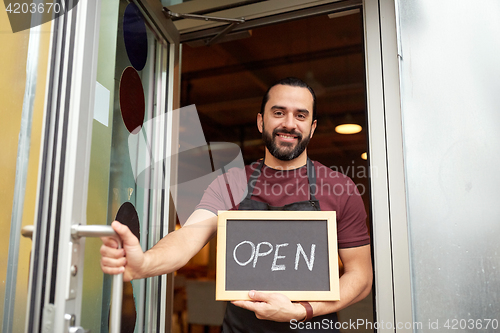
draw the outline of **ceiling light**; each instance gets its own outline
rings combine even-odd
[[[344,118],[339,125],[335,127],[335,131],[340,134],[355,134],[361,132],[362,128],[360,125],[356,124],[352,116],[348,113]]]
[[[355,134],[361,132],[362,128],[360,125],[354,124],[343,124],[335,127],[335,131],[340,134]]]

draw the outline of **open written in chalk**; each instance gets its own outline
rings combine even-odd
[[[336,215],[331,211],[225,211],[218,214],[217,263],[216,300],[248,300],[248,291],[253,290],[284,293],[293,301],[303,300],[314,301],[339,300],[339,281],[337,248]]]

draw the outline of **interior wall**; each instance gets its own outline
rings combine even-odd
[[[415,321],[423,325],[415,331],[442,330],[453,327],[463,332],[498,332],[498,315],[500,308],[498,288],[500,257],[500,245],[498,241],[500,212],[498,201],[500,150],[500,114],[497,109],[500,104],[500,64],[498,60],[500,27],[500,2],[493,0],[485,0],[472,4],[467,2],[420,0],[398,1],[403,129],[411,259],[413,307]]]

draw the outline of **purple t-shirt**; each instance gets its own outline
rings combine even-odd
[[[338,248],[346,248],[362,246],[370,243],[366,222],[366,213],[362,199],[355,184],[350,178],[315,161],[314,165],[316,174],[316,187],[313,191],[316,198],[319,202],[322,211],[336,211],[337,223]],[[272,206],[282,206],[296,202],[309,200],[309,185],[306,166],[292,170],[275,170],[264,165],[261,174],[256,183],[252,196],[252,200],[264,202]],[[224,175],[219,176],[206,190],[196,209],[206,209],[216,214],[220,210],[237,209],[239,204],[246,196],[248,179],[260,162],[259,161],[245,167],[245,175],[242,169],[235,168],[231,169]]]

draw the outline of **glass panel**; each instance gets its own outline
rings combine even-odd
[[[144,122],[152,118],[154,107],[155,80],[154,79],[157,43],[151,31],[147,28],[136,6],[125,0],[102,1],[96,93],[92,138],[87,215],[87,224],[109,224],[114,220],[119,209],[127,201],[137,210],[142,249],[148,249],[149,192],[137,186],[132,169],[132,162],[129,153],[129,136],[143,135],[141,127]],[[107,332],[109,313],[111,280],[110,276],[103,276],[100,269],[100,258],[99,249],[102,243],[97,239],[86,239],[82,315],[82,327],[93,332]],[[145,280],[124,283],[124,292],[122,326],[122,332],[142,332],[145,324],[144,300]]]
[[[0,14],[0,37],[2,48],[0,55],[0,91],[1,118],[4,125],[0,134],[1,145],[0,150],[0,170],[2,175],[0,179],[0,227],[2,231],[0,238],[0,298],[1,332],[20,332],[24,331],[27,302],[31,239],[21,237],[21,228],[28,225],[33,225],[35,211],[36,194],[45,91],[50,38],[51,22],[30,30],[12,33],[7,14],[4,10]]]
[[[498,332],[500,306],[497,282],[500,278],[499,267],[500,242],[498,242],[500,208],[498,201],[500,150],[500,114],[497,109],[500,104],[500,65],[498,61],[500,25],[500,2],[493,0],[485,0],[479,5],[458,5],[454,2],[407,0],[398,2],[400,28],[402,104],[407,195],[411,250],[412,285],[414,320],[424,326],[417,332],[440,331],[455,329],[464,332]]]

